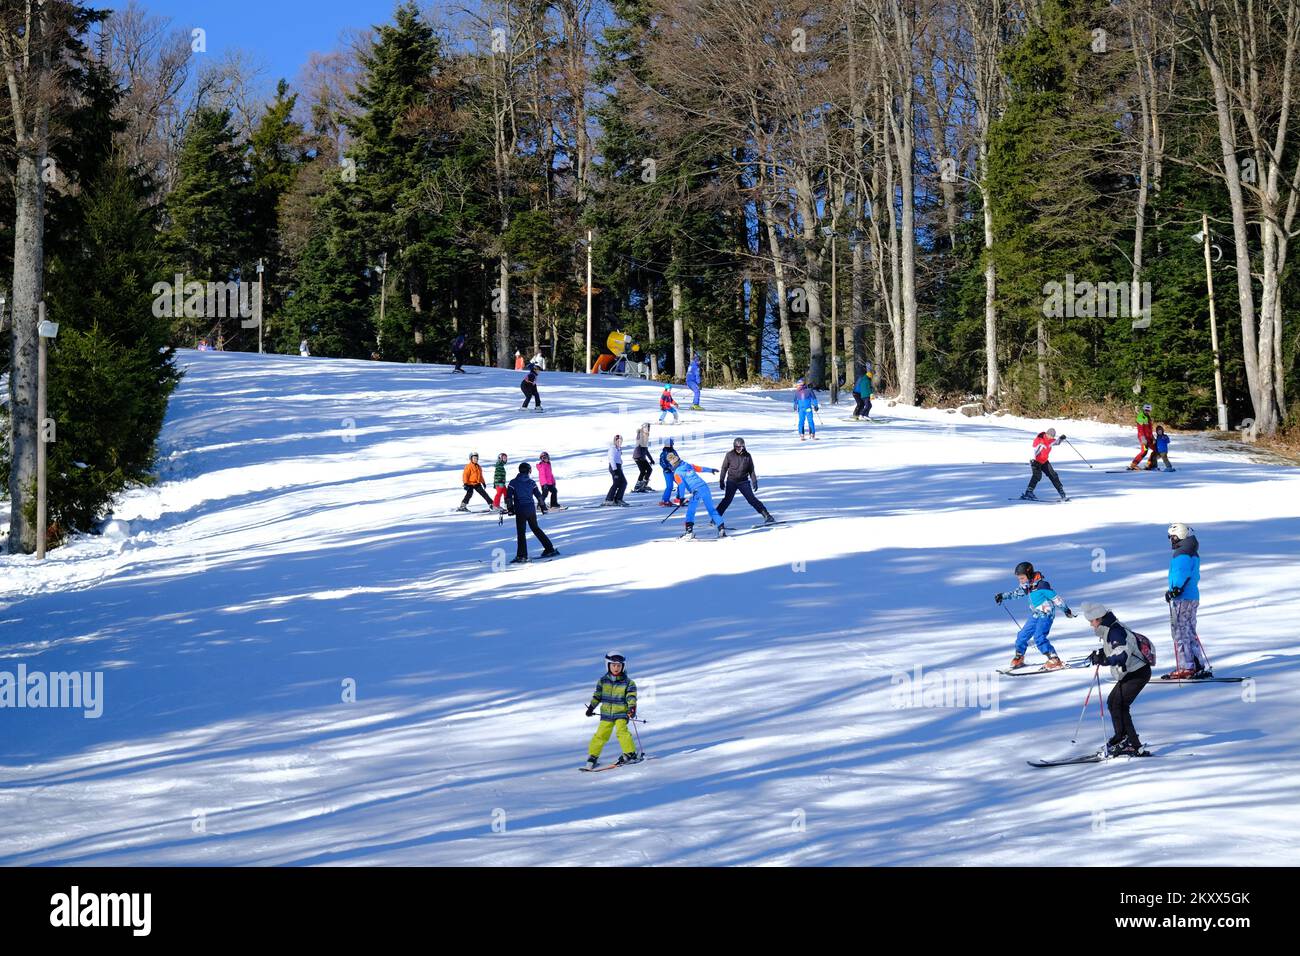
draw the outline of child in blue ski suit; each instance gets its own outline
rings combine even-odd
[[[701,376],[698,355],[693,355],[686,377],[686,386],[692,390],[693,396],[692,409],[697,410],[701,408],[700,404]]]
[[[806,440],[804,430],[806,421],[812,438],[816,439],[816,427],[813,413],[819,409],[816,393],[810,386],[801,379],[796,384],[796,391],[792,407],[798,412],[798,425],[801,441]]]
[[[1021,586],[1011,591],[995,594],[995,603],[1001,605],[1005,599],[1028,597],[1030,613],[1017,636],[1014,656],[1010,665],[1012,669],[1023,666],[1025,653],[1032,636],[1039,651],[1048,657],[1043,669],[1052,670],[1064,667],[1048,638],[1054,619],[1055,607],[1062,607],[1066,616],[1072,618],[1074,614],[1055,590],[1029,562],[1022,562],[1014,569]]]
[[[725,537],[725,527],[723,519],[718,513],[713,503],[711,493],[707,483],[700,476],[700,472],[718,473],[717,469],[694,466],[681,460],[675,450],[665,450],[665,457],[673,469],[672,482],[680,485],[679,497],[691,494],[687,509],[684,538],[693,536],[694,520],[698,504],[702,501],[713,523],[718,527],[718,537]]]
[[[672,438],[668,438],[665,443],[659,457],[659,462],[665,481],[665,488],[660,504],[664,506],[669,506],[674,494],[673,467],[669,463],[667,457],[668,453],[675,451]]]

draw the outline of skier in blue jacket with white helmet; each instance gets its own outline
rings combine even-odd
[[[798,425],[801,441],[806,440],[804,430],[806,420],[812,439],[817,440],[814,412],[820,409],[815,390],[801,378],[796,383],[796,391],[792,406],[798,413]]]
[[[716,511],[708,485],[700,476],[700,472],[718,473],[717,469],[694,466],[682,460],[675,450],[665,450],[665,457],[673,469],[672,482],[680,486],[679,497],[690,494],[687,510],[684,538],[694,538],[694,519],[698,504],[702,501],[713,523],[717,526],[719,538],[726,536],[725,527],[722,516]]]
[[[1212,676],[1212,669],[1197,632],[1197,616],[1199,605],[1200,560],[1198,539],[1189,527],[1180,521],[1168,526],[1167,533],[1173,552],[1168,573],[1168,589],[1164,596],[1170,607],[1171,628],[1175,649],[1176,669],[1161,679],[1196,679]]]

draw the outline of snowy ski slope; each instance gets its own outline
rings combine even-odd
[[[454,514],[467,453],[478,451],[487,477],[499,450],[515,465],[549,450],[564,504],[593,506],[608,487],[603,454],[615,431],[632,443],[638,423],[657,420],[657,384],[547,373],[539,381],[546,413],[520,412],[519,373],[188,351],[162,440],[159,485],[127,495],[108,535],[78,539],[39,567],[28,557],[0,556],[0,670],[104,672],[103,716],[93,720],[72,709],[0,709],[0,860],[3,864],[1104,864],[1300,864],[1300,636],[1300,470],[1253,463],[1192,436],[1173,436],[1174,474],[1109,474],[1136,451],[1132,428],[1056,421],[1095,469],[1064,447],[1052,453],[1074,502],[1021,504],[1032,435],[1048,422],[876,406],[889,423],[854,425],[823,396],[821,440],[799,443],[788,392],[713,392],[677,426],[653,427],[654,451],[671,434],[689,462],[717,468],[734,435],[745,436],[761,477],[760,498],[788,525],[720,541],[677,542],[681,513],[664,525],[656,495],[627,495],[633,509],[576,508],[541,519],[565,557],[545,564],[502,568],[515,549],[512,519]],[[1069,745],[1093,669],[993,680],[1011,657],[1014,626],[992,594],[1013,587],[1012,566],[1031,559],[1074,606],[1098,599],[1155,640],[1161,673],[1173,663],[1164,593],[1170,520],[1191,523],[1203,545],[1201,635],[1218,673],[1253,675],[1252,685],[1150,686],[1133,712],[1154,759],[1038,770],[1025,759],[1072,752],[1101,738],[1095,694],[1073,748]],[[599,775],[578,774],[595,722],[582,714],[608,651],[624,653],[641,690],[642,743],[657,760]],[[1097,645],[1084,621],[1058,618],[1052,636],[1063,657],[1080,657]],[[757,518],[738,496],[728,526],[747,530]],[[976,692],[972,700],[934,698],[934,681]]]

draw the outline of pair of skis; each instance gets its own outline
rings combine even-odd
[[[1052,759],[1030,760],[1026,762],[1031,766],[1041,768],[1105,762],[1125,757],[1130,758],[1155,756],[1156,755],[1144,749],[1134,754],[1123,754],[1111,757],[1101,750],[1090,753]]]
[[[592,773],[605,771],[638,764],[652,758],[647,753],[641,752],[635,760],[620,762],[616,761],[608,764],[591,767],[584,765],[578,768],[582,771]]]

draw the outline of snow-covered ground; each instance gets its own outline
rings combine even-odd
[[[1174,438],[1175,474],[1113,474],[1136,450],[1131,428],[1056,421],[1095,469],[1064,447],[1053,453],[1074,502],[1020,503],[1032,435],[1048,423],[876,406],[891,422],[858,426],[824,403],[819,442],[799,443],[788,393],[705,391],[705,410],[653,430],[654,450],[670,434],[691,462],[717,468],[734,435],[745,436],[761,477],[760,497],[789,525],[718,541],[677,542],[681,513],[664,525],[657,495],[629,495],[633,509],[577,508],[541,519],[565,557],[545,564],[507,568],[515,531],[491,515],[456,515],[462,464],[476,450],[488,475],[499,450],[516,463],[550,451],[564,503],[591,506],[605,493],[604,448],[617,431],[631,442],[639,422],[657,419],[658,385],[548,373],[540,381],[546,414],[520,412],[516,373],[217,353],[181,353],[186,370],[163,433],[159,485],[126,496],[111,534],[57,549],[42,567],[26,557],[0,557],[0,672],[103,672],[102,717],[67,709],[0,709],[0,864],[161,864],[1300,864],[1300,515],[1300,470],[1253,463],[1191,436]],[[1201,635],[1219,673],[1253,676],[1253,684],[1149,687],[1133,713],[1156,758],[1037,771],[1025,759],[1081,749],[1102,735],[1094,694],[1076,747],[1070,744],[1093,669],[994,681],[1011,656],[1014,627],[992,594],[1013,587],[1012,566],[1031,559],[1074,606],[1100,599],[1155,640],[1162,673],[1173,662],[1164,594],[1170,520],[1193,524],[1203,545]],[[582,714],[607,652],[623,652],[640,687],[646,764],[595,775],[578,773],[594,723]],[[1084,621],[1059,618],[1052,636],[1066,658],[1097,646]],[[934,706],[933,682],[974,689],[977,706]],[[740,497],[727,514],[732,528],[748,529],[756,517]]]

